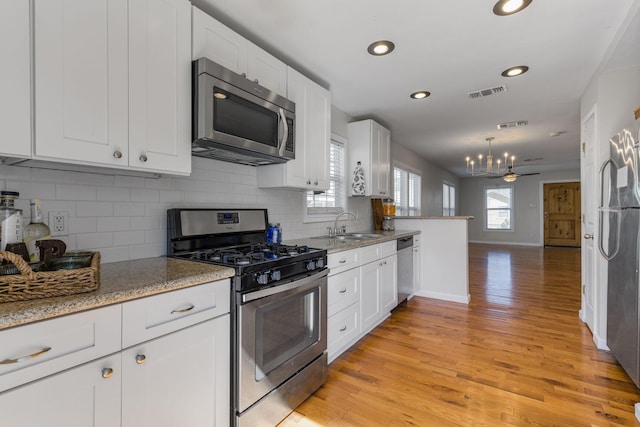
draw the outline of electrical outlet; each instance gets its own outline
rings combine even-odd
[[[65,236],[69,234],[68,227],[69,229],[69,212],[63,211],[49,211],[49,227],[51,232],[51,236]]]

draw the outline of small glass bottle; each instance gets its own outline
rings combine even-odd
[[[51,239],[51,233],[49,227],[42,222],[41,199],[32,199],[30,204],[31,212],[31,223],[25,227],[24,234],[24,241],[28,250],[31,263],[32,262],[36,262],[40,260],[40,252],[36,246],[36,241],[40,240]]]
[[[18,243],[22,242],[23,232],[22,225],[23,211],[14,207],[15,200],[19,197],[19,193],[11,191],[0,191],[0,250],[5,250],[7,243]]]

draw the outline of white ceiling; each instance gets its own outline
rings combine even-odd
[[[533,0],[529,8],[512,16],[500,17],[491,13],[495,0],[397,0],[192,0],[199,6],[230,27],[331,90],[333,105],[355,118],[373,118],[392,130],[392,143],[404,145],[432,162],[460,175],[464,175],[464,157],[487,151],[486,138],[492,135],[494,154],[501,155],[505,150],[516,155],[516,171],[522,173],[579,167],[579,100],[589,81],[602,62],[630,10],[636,10],[639,0]],[[397,47],[390,55],[375,58],[367,53],[367,46],[375,40],[392,40]],[[507,92],[477,99],[467,98],[469,92],[506,84]],[[517,65],[528,65],[529,72],[519,77],[507,78],[501,76],[502,70]],[[497,130],[496,124],[527,119],[529,126]],[[626,40],[625,52],[640,52],[640,39],[635,31],[636,39]],[[422,100],[409,99],[409,93],[427,89],[432,95]],[[551,132],[566,132],[551,138]],[[533,163],[523,160],[541,158]]]

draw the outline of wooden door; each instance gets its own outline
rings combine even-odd
[[[556,183],[544,184],[544,246],[556,246],[581,247],[581,223],[580,219],[581,205],[581,199],[580,182],[572,182],[568,183]]]

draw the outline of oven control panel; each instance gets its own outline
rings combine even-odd
[[[217,215],[217,220],[218,224],[238,224],[239,222],[239,216],[237,212],[218,212]]]

